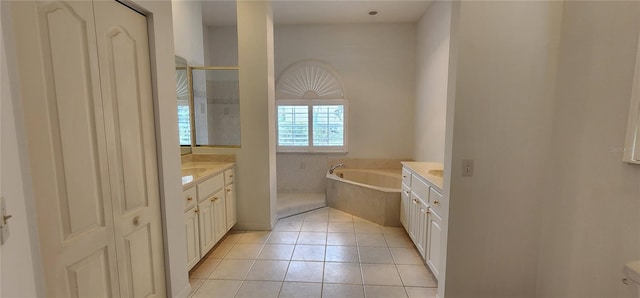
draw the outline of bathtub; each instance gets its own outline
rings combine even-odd
[[[401,169],[362,169],[340,168],[335,170],[333,174],[327,173],[327,182],[326,197],[328,206],[337,209],[347,212],[359,217],[376,223],[385,226],[400,226],[400,222],[401,176]]]

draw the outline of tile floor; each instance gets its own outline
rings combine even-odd
[[[323,208],[279,220],[272,231],[231,231],[191,273],[192,297],[341,297],[383,297],[387,298],[406,297],[436,297],[436,282],[430,272],[424,265],[419,254],[403,228],[383,227],[332,208]]]

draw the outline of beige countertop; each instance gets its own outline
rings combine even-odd
[[[201,161],[191,161],[182,163],[182,179],[183,191],[197,184],[202,181],[206,180],[219,174],[232,167],[236,164],[233,162],[223,162]]]
[[[438,188],[439,191],[442,192],[443,186],[443,179],[442,175],[444,167],[442,163],[432,162],[411,162],[404,161],[402,164],[416,173]]]

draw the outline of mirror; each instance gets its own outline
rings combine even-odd
[[[176,83],[177,105],[178,124],[179,142],[182,155],[191,153],[192,139],[191,127],[192,125],[191,121],[192,117],[190,106],[190,100],[188,76],[188,65],[186,59],[175,55],[176,73]]]
[[[191,67],[191,72],[193,96],[193,110],[195,134],[195,146],[204,146],[240,148],[240,117],[239,86],[238,67]]]

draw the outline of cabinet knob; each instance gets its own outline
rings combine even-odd
[[[231,178],[233,178],[233,174],[232,174],[228,176]]]
[[[434,205],[439,205],[440,202],[438,200],[434,200],[433,204],[434,202]]]
[[[407,178],[407,176],[405,175],[403,175],[402,178]]]
[[[193,199],[190,195],[188,198],[187,196],[187,201],[192,201]]]
[[[135,216],[133,219],[133,223],[136,227],[137,226],[141,223],[141,219],[142,220],[140,216]]]
[[[411,200],[413,201],[413,203],[417,204],[417,200],[415,199]]]
[[[218,197],[213,197],[211,200],[211,202],[217,201],[218,199]]]
[[[403,191],[408,195],[409,195],[409,191]]]
[[[194,211],[195,213],[199,213],[199,209],[197,207]]]
[[[231,189],[230,188],[225,191],[230,192],[231,192]]]

